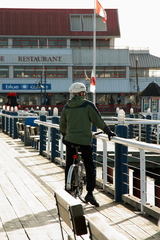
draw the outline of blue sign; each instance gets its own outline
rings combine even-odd
[[[37,89],[37,91],[41,89],[42,86],[42,90],[45,89],[45,85],[43,83],[41,87],[38,87],[38,84],[2,84],[2,90],[10,90],[8,91],[13,90],[15,91],[20,90],[32,90],[36,91]],[[46,84],[46,90],[51,90],[51,84]]]

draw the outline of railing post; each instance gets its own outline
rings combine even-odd
[[[117,106],[115,116],[118,117],[119,106],[118,108]]]
[[[122,200],[122,194],[124,194],[128,193],[128,151],[128,147],[121,144],[116,143],[115,146],[115,201],[117,202],[121,202]],[[116,126],[116,133],[118,137],[127,138],[128,136],[128,127],[124,125],[124,111],[122,110],[120,110],[118,114],[118,119],[119,125]]]
[[[32,108],[31,107],[30,113],[34,113],[34,109]]]
[[[97,158],[96,157],[97,153],[96,155],[97,149],[97,139],[95,138],[94,137],[92,141],[93,151],[93,158],[95,166],[96,166],[96,160]],[[97,127],[94,125],[93,124],[92,131],[95,132],[97,131]]]
[[[41,156],[43,152],[45,149],[46,151],[46,127],[42,125],[40,125],[40,152],[39,152]],[[40,117],[40,121],[42,121],[46,122],[46,116],[45,115],[41,115]]]
[[[95,169],[95,175],[96,177],[96,173],[97,161],[96,163],[97,157],[97,139],[95,138],[94,137],[92,141],[93,153],[93,158]],[[92,127],[92,131],[95,132],[97,131],[97,128],[94,124]]]
[[[128,147],[121,144],[116,143],[115,146],[115,201],[118,202],[122,201],[122,194],[124,194],[128,193],[128,155],[127,157],[128,151]],[[127,126],[121,125],[117,125],[116,128],[116,133],[118,137],[127,138],[127,134],[128,130]]]
[[[12,113],[14,112],[9,112],[9,114],[11,117],[9,119],[9,136],[12,137],[13,131],[13,122]]]
[[[146,203],[146,178],[145,167],[146,169],[145,162],[145,152],[142,148],[140,151],[140,184],[141,200],[141,212],[143,212],[143,208]]]
[[[13,118],[13,139],[17,139],[18,137],[18,132],[17,128],[16,123],[18,120],[18,118]],[[14,116],[18,116],[18,112],[13,112],[12,115]]]
[[[47,130],[48,134],[48,144],[47,151],[48,157],[50,154],[50,150],[51,146],[50,148],[51,140],[51,129],[52,128],[48,127],[48,132]]]
[[[129,138],[132,139],[134,138],[133,128],[133,124],[129,124]],[[130,111],[130,118],[134,118],[135,116],[133,113],[133,108],[131,108]]]
[[[6,134],[8,134],[9,126],[9,120],[8,116],[9,112],[7,111],[6,110],[5,123],[5,130]]]
[[[160,129],[160,125],[158,123],[157,128],[157,145],[159,145],[159,139],[160,135],[159,131]]]
[[[5,116],[2,116],[2,132],[4,132],[5,128]],[[6,112],[6,110],[2,110],[2,114],[5,114]]]
[[[102,140],[103,142],[103,188],[104,190],[106,183],[107,185],[107,168],[108,164],[107,159],[107,141],[106,140]]]
[[[62,166],[63,152],[64,152],[63,149],[63,144],[62,139],[63,141],[63,137],[64,136],[60,135],[60,157],[61,161],[60,162],[60,166]]]
[[[52,116],[52,111],[51,107],[48,107],[48,115],[51,116]]]
[[[143,140],[142,139],[142,135],[141,132],[142,126],[143,125],[139,124],[139,141]]]
[[[52,138],[51,149],[51,162],[54,162],[55,161],[55,157],[58,157],[58,149],[59,145],[58,134],[59,131],[55,128],[52,128],[51,131]],[[55,124],[59,124],[59,120],[58,116],[54,116],[53,118],[52,116],[52,123]]]
[[[146,124],[146,143],[150,143],[151,141],[151,125],[150,124]],[[146,119],[151,120],[151,116],[152,115],[148,114],[146,115]]]

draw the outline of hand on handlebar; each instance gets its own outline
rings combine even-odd
[[[106,125],[103,130],[105,134],[106,133],[108,136],[109,142],[111,139],[111,137],[116,136],[117,136],[115,132],[111,131],[109,127]]]
[[[108,134],[108,136],[109,142],[111,139],[111,137],[116,136],[117,136],[115,132],[110,131]]]

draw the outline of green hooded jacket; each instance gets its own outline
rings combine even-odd
[[[106,125],[101,117],[101,116],[98,110],[93,103],[87,100],[86,100],[81,96],[75,96],[64,106],[60,119],[60,132],[65,136],[64,140],[65,140],[72,143],[83,145],[90,145],[92,141],[92,124],[103,130]]]

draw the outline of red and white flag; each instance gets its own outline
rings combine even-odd
[[[90,80],[90,92],[91,92],[95,93],[96,87],[96,81],[93,69],[92,68],[92,72]]]
[[[107,20],[107,16],[106,12],[101,5],[98,0],[96,0],[96,13],[102,17],[102,20],[105,24]]]

